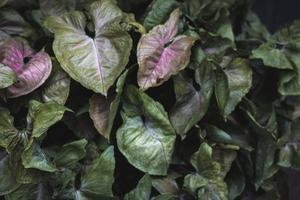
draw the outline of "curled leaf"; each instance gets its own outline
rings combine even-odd
[[[151,87],[158,86],[169,79],[171,75],[177,74],[178,72],[186,67],[189,62],[191,53],[191,48],[194,43],[196,39],[192,37],[184,35],[176,36],[178,32],[178,26],[179,20],[181,13],[179,9],[172,12],[170,17],[167,22],[163,25],[159,25],[153,28],[149,33],[142,36],[139,42],[137,50],[137,54],[139,66],[138,75],[138,83],[141,89],[145,90]]]
[[[28,94],[42,85],[46,80],[49,76],[51,72],[52,66],[51,60],[48,54],[43,50],[37,53],[36,53],[22,41],[10,38],[5,41],[0,50],[0,62],[9,67],[16,73],[17,80],[14,84],[7,88],[7,95],[9,98],[13,98]]]

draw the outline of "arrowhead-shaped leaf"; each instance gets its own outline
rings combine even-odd
[[[196,39],[192,37],[183,35],[176,36],[178,32],[178,26],[179,20],[181,13],[179,9],[172,12],[170,17],[167,22],[163,25],[159,25],[155,27],[148,33],[142,36],[139,42],[137,50],[137,56],[139,65],[138,76],[138,83],[141,89],[145,90],[151,87],[157,86],[168,80],[170,76],[176,74],[181,70],[185,68],[189,62],[191,53],[191,48],[194,43]]]
[[[174,77],[174,85],[176,97],[176,103],[173,108],[170,115],[170,119],[174,128],[179,135],[184,138],[186,134],[206,113],[208,109],[210,101],[213,91],[214,80],[213,75],[213,67],[208,63],[206,62],[198,68],[195,73],[196,79],[195,81],[201,89],[197,90],[193,84],[193,80],[188,79],[184,74],[180,74]]]
[[[252,85],[252,70],[249,65],[247,60],[240,58],[236,58],[231,61],[225,68],[224,70],[221,69],[217,70],[215,90],[216,97],[217,99],[218,105],[224,117],[228,116],[235,108],[236,106],[247,93],[250,89]]]
[[[186,188],[201,200],[207,199],[216,200],[228,200],[228,193],[226,184],[222,178],[221,173],[221,168],[220,164],[213,159],[213,155],[212,148],[206,143],[202,143],[198,151],[193,154],[191,158],[191,163],[197,171],[197,174],[190,174],[185,177],[184,182],[184,187]]]
[[[103,95],[106,96],[107,91],[124,69],[128,62],[132,44],[132,39],[125,29],[121,25],[123,19],[125,15],[112,0],[103,0],[99,1],[96,1],[90,5],[88,11],[92,21],[88,22],[83,12],[76,11],[70,12],[59,17],[50,17],[45,21],[45,25],[49,30],[55,34],[55,39],[53,45],[54,52],[63,69],[74,79],[79,82],[85,87]],[[94,37],[88,36],[84,29],[92,27],[94,27]]]
[[[139,169],[152,175],[166,175],[170,163],[176,136],[166,113],[162,105],[152,99],[144,93],[133,86],[129,86],[125,89],[124,106],[123,104],[124,113],[122,113],[123,125],[117,130],[117,143],[121,152],[128,160],[132,165]]]

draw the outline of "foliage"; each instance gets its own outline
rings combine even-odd
[[[296,186],[289,183],[292,174],[300,170],[300,113],[300,21],[296,21],[271,34],[251,10],[252,0],[75,0],[1,0],[0,5],[0,199],[11,200],[102,200],[116,199],[135,200],[191,200],[288,199]]]

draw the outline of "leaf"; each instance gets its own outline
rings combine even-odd
[[[138,184],[135,189],[131,191],[125,195],[124,200],[142,200],[140,199],[146,200],[150,200],[151,189],[152,185],[151,184],[151,180],[150,176],[146,174],[138,183]]]
[[[178,32],[178,28],[179,18],[181,14],[180,10],[177,9],[171,13],[170,17],[167,22],[163,25],[159,25],[155,27],[148,33],[142,36],[138,44],[137,51],[137,55],[139,67],[138,74],[138,84],[141,89],[145,90],[151,87],[159,86],[170,78],[170,76],[176,74],[187,66],[189,62],[191,53],[191,49],[196,39],[192,37],[183,35],[176,36]]]
[[[31,37],[35,36],[35,31],[31,25],[27,22],[24,19],[17,11],[12,9],[2,8],[0,11],[0,30],[10,35],[25,37]],[[4,0],[4,4],[5,2],[7,0]],[[0,4],[0,8],[1,6],[1,5],[2,1]]]
[[[43,50],[37,53],[35,53],[26,45],[24,41],[13,39],[7,39],[1,47],[0,54],[0,62],[9,67],[14,71],[17,77],[17,80],[14,84],[7,88],[7,95],[9,98],[13,98],[28,94],[42,85],[50,75],[52,67],[51,60],[48,54]]]
[[[133,86],[129,86],[125,88],[125,96],[123,108],[125,112],[122,113],[123,125],[117,130],[117,141],[118,147],[122,153],[132,165],[141,170],[152,175],[166,175],[170,163],[176,136],[168,118],[167,114],[162,106],[157,102],[156,102],[144,93]]]
[[[171,194],[175,195],[179,193],[180,190],[176,182],[173,178],[169,177],[163,177],[161,178],[152,178],[152,186],[161,194]]]
[[[62,146],[60,150],[54,159],[54,163],[59,167],[74,168],[78,162],[82,159],[83,159],[86,154],[86,147],[87,143],[88,143],[86,139],[83,139],[68,143]]]
[[[116,93],[117,94],[112,95],[108,95],[107,99],[103,96],[99,94],[94,94],[90,99],[89,115],[93,121],[95,127],[101,135],[108,139],[110,138],[110,135],[113,124],[119,105],[121,96],[127,75],[128,71],[125,71],[119,78],[117,82]]]
[[[165,22],[168,18],[168,17],[174,9],[176,9],[179,5],[179,3],[175,0],[154,0],[150,6],[148,13],[147,13],[143,23],[145,28],[148,30],[149,30],[156,26]]]
[[[18,143],[19,139],[19,135],[20,136],[22,137],[18,130],[14,127],[13,122],[14,124],[14,118],[11,116],[9,111],[5,109],[0,108],[0,147],[1,147],[5,148],[7,152],[11,152]]]
[[[151,200],[175,200],[179,198],[175,195],[165,194],[167,195],[159,195],[152,198]]]
[[[74,10],[76,6],[76,1],[72,1],[68,0],[67,1],[51,0],[39,0],[39,6],[42,13],[46,16],[58,16],[63,14],[70,10]]]
[[[239,38],[245,38],[245,39],[250,36],[251,38],[264,39],[268,39],[270,36],[270,34],[265,25],[262,23],[257,14],[251,11],[247,12],[246,21],[242,26],[242,28],[243,30],[241,35],[239,35]]]
[[[22,185],[15,191],[7,195],[5,195],[5,199],[8,200],[51,200],[51,195],[49,189],[47,186],[41,183],[37,184],[28,184]]]
[[[278,140],[279,151],[277,164],[282,167],[288,167],[296,170],[300,169],[300,155],[299,151],[300,145],[299,140],[300,138],[298,133],[299,127],[299,118],[292,122],[288,121],[283,124],[285,124],[283,130],[282,129],[283,134]]]
[[[274,164],[275,155],[276,149],[277,127],[276,115],[272,107],[270,105],[265,107],[260,106],[255,109],[252,113],[249,111],[245,111],[247,117],[251,126],[252,126],[254,132],[258,137],[256,146],[255,159],[255,173],[256,171],[255,184],[256,188],[259,188],[263,182],[265,180],[271,177],[277,171],[277,167]]]
[[[236,58],[228,64],[227,69],[226,67],[222,73],[220,70],[220,76],[217,76],[216,81],[216,94],[218,105],[225,118],[234,110],[236,106],[247,93],[250,89],[252,85],[252,71],[246,59],[240,58]]]
[[[215,0],[217,1],[201,0],[196,1],[192,0],[188,0],[183,3],[183,11],[195,25],[198,25],[197,28],[203,28],[212,34],[231,41],[234,41],[234,36],[230,18],[229,17],[230,13],[228,10],[230,2]]]
[[[228,199],[228,195],[227,186],[221,176],[221,167],[219,163],[213,160],[212,155],[212,149],[207,143],[202,143],[198,151],[193,154],[191,158],[191,163],[198,173],[196,174],[191,174],[187,175],[184,179],[184,188],[187,188],[191,192],[196,195],[198,199],[226,200]]]
[[[27,117],[28,125],[27,129],[32,130],[32,137],[34,138],[38,138],[44,134],[48,129],[50,127],[62,119],[64,113],[67,109],[67,108],[61,105],[54,102],[43,103],[43,104],[33,100],[31,101],[30,102],[29,113]]]
[[[293,96],[300,95],[300,90],[299,77],[299,73],[300,71],[296,70],[298,71],[289,71],[281,72],[279,81],[278,92],[282,95],[287,96],[289,95]]]
[[[0,63],[0,89],[6,88],[11,85],[16,81],[16,76],[13,70],[6,66]]]
[[[213,90],[214,78],[213,70],[211,65],[205,63],[198,68],[195,73],[196,79],[196,83],[200,88],[199,90],[193,86],[193,82],[182,74],[180,74],[174,77],[174,86],[176,97],[176,103],[171,111],[170,115],[170,119],[174,128],[179,135],[184,138],[186,134],[206,113],[208,109]]]
[[[1,0],[0,7],[2,7],[6,4],[8,0],[3,0],[2,2]]]
[[[242,194],[246,186],[244,173],[243,172],[240,165],[238,164],[234,164],[226,178],[226,182],[228,187],[229,195],[229,199],[235,199]]]
[[[293,69],[293,65],[292,64],[289,60],[285,54],[284,49],[277,49],[276,47],[276,43],[272,42],[268,42],[263,44],[258,48],[252,51],[253,57],[254,58],[258,59],[262,59],[263,62],[265,66],[281,69]]]
[[[17,189],[20,185],[20,184],[16,182],[15,178],[11,170],[11,166],[9,162],[9,156],[5,156],[2,158],[0,158],[0,175],[1,179],[0,180],[0,196],[5,195],[10,193]]]
[[[241,148],[245,149],[249,151],[252,151],[253,149],[249,144],[245,135],[234,133],[234,131],[229,132],[225,132],[225,131],[213,125],[207,125],[206,124],[205,129],[207,133],[207,136],[206,136],[209,140],[217,142],[224,144],[232,145],[236,145]]]
[[[89,25],[94,26],[95,38],[89,36],[85,33],[85,29],[88,23],[84,13],[77,11],[70,12],[59,17],[50,17],[45,21],[45,25],[49,30],[55,34],[55,39],[53,43],[53,49],[56,57],[64,70],[75,80],[79,82],[85,87],[105,96],[107,95],[107,91],[124,69],[128,62],[132,43],[131,39],[125,28],[120,25],[125,14],[110,0],[101,0],[93,3],[89,6],[88,11],[91,16],[92,23]]]
[[[102,153],[100,157],[93,161],[93,163],[86,168],[85,172],[82,177],[81,182],[81,186],[80,191],[84,194],[89,195],[93,195],[99,197],[111,197],[113,196],[112,189],[112,185],[114,181],[115,160],[114,155],[114,151],[113,146],[110,146]]]
[[[60,67],[58,63],[55,59],[52,59],[53,67],[53,69],[48,79],[45,83],[43,88],[42,89],[41,94],[42,92],[42,98],[44,102],[48,102],[53,101],[59,104],[64,105],[68,99],[70,88],[71,79],[70,78]]]
[[[47,172],[53,172],[57,171],[57,169],[55,165],[51,162],[47,156],[43,151],[39,145],[35,142],[33,142],[30,147],[25,150],[22,155],[22,163],[23,165],[26,169],[31,168],[36,169]]]

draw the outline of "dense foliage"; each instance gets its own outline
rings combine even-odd
[[[288,183],[288,174],[300,169],[300,37],[300,21],[296,21],[271,35],[251,9],[253,2],[249,0],[54,0],[0,0],[0,199],[11,200],[95,200],[106,199],[143,200],[225,200],[244,199],[270,200],[289,199],[295,185]]]

